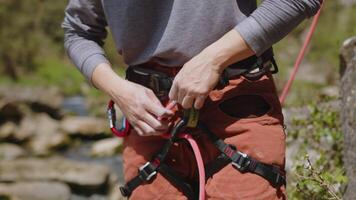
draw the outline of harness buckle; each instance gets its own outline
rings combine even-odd
[[[131,193],[126,187],[119,187],[120,191],[122,195],[122,196],[127,197],[128,197],[132,194]]]
[[[286,183],[285,177],[281,171],[279,166],[277,166],[273,165],[272,171],[275,176],[273,181],[275,182],[273,183],[274,185],[279,187],[279,186],[287,184]]]
[[[234,160],[233,159],[231,164],[233,165],[233,167],[237,169],[241,172],[246,172],[251,162],[251,160],[248,155],[239,151],[235,152],[239,155],[236,161]]]
[[[157,174],[156,168],[157,169],[151,162],[148,162],[146,163],[140,167],[139,168],[139,173],[140,177],[147,181],[148,181]]]
[[[151,88],[156,95],[160,97],[160,96],[164,96],[166,91],[162,90],[160,83],[160,77],[156,74],[150,74],[149,77],[149,88]]]

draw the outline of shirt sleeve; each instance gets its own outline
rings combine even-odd
[[[316,14],[320,7],[322,0],[264,0],[258,8],[248,17],[236,26],[235,28],[241,35],[247,43],[257,55],[261,55],[264,51],[280,40],[290,32],[301,22],[305,19],[311,17]]]
[[[107,35],[106,28],[107,24],[103,10],[101,0],[70,0],[66,8],[64,20],[61,27],[64,29],[64,45],[69,57],[80,71],[85,76],[89,83],[93,83],[91,81],[92,74],[96,66],[102,63],[109,63],[102,48],[104,42],[103,42]]]

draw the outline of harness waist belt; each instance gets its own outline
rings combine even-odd
[[[273,52],[271,48],[266,51],[260,57],[252,56],[248,58],[233,64],[226,68],[223,72],[219,82],[218,87],[220,87],[228,85],[228,81],[233,78],[243,75],[250,79],[258,79],[269,71],[273,73],[278,73],[278,68],[275,61],[273,57]],[[155,66],[150,66],[155,64],[143,64],[139,65],[129,66],[126,72],[126,79],[152,89],[157,96],[157,97],[162,98],[167,95],[170,89],[173,82],[174,77],[174,73],[169,74],[162,72],[158,70],[154,70]],[[164,69],[168,72],[171,67],[162,67],[160,69]],[[177,70],[179,67],[173,67],[171,68]],[[273,65],[274,69],[270,70]]]

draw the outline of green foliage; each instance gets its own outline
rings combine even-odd
[[[288,191],[289,199],[296,200],[303,199],[314,200],[341,199],[345,185],[347,180],[343,166],[342,154],[343,150],[343,139],[340,127],[340,122],[339,113],[324,108],[320,109],[317,105],[310,106],[311,115],[307,120],[295,120],[293,124],[297,127],[294,132],[289,133],[288,139],[288,143],[299,142],[301,143],[294,161],[296,164],[289,178],[290,186],[289,184]]]
[[[66,3],[65,1],[26,0],[27,1],[17,0],[4,0],[0,2],[0,27],[2,27],[0,30],[0,66],[2,67],[4,72],[14,79],[18,78],[20,72],[34,70],[38,65],[38,63],[44,56],[61,54],[60,50],[63,50],[62,46],[63,34],[59,27],[60,21],[63,17],[63,9]]]

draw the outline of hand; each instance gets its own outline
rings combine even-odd
[[[123,79],[116,75],[109,65],[105,64],[101,64],[94,71],[92,80],[94,84],[102,90],[109,94],[114,101],[119,107],[122,112],[133,127],[140,136],[159,135],[167,132],[168,126],[168,122],[159,119],[172,117],[174,113],[170,110],[163,107],[163,106],[151,90],[142,86]]]
[[[169,94],[169,98],[176,101],[181,104],[183,108],[188,109],[194,106],[194,108],[199,109],[203,107],[205,100],[210,92],[217,84],[221,75],[222,71],[220,66],[211,59],[212,58],[208,52],[203,51],[203,52],[194,57],[184,65],[175,78],[171,89]]]
[[[191,108],[194,104],[194,108],[199,109],[204,105],[204,102],[209,93],[216,85],[224,68],[231,64],[248,57],[254,54],[253,50],[249,47],[240,34],[235,30],[234,28],[218,40],[206,48],[200,53],[187,62],[175,78],[169,95],[170,99],[178,102],[186,109]]]
[[[135,83],[127,81],[123,87],[122,85],[123,90],[118,91],[119,93],[115,92],[111,95],[116,104],[117,103],[124,115],[139,135],[143,136],[158,135],[162,134],[167,132],[168,128],[168,121],[158,120],[160,119],[169,117],[173,116],[173,112],[163,107],[163,106],[151,90]]]

